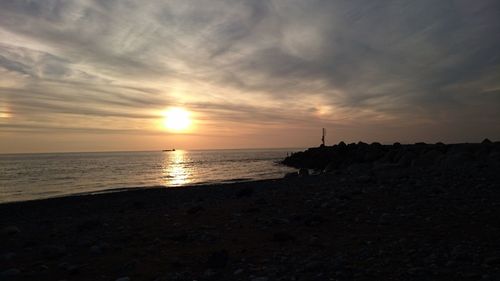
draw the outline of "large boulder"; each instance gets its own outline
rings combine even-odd
[[[412,166],[421,167],[432,167],[438,165],[439,165],[443,158],[443,153],[437,150],[432,150],[425,152],[417,157],[412,161]]]
[[[301,168],[298,173],[298,175],[302,177],[309,176],[309,170],[306,168]]]
[[[397,162],[399,166],[403,167],[407,167],[411,165],[413,161],[417,156],[414,152],[410,151],[404,151],[406,152],[402,152],[400,157],[399,158],[398,162]]]

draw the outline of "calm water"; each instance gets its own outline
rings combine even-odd
[[[0,155],[0,202],[18,201],[59,196],[70,194],[92,192],[119,188],[153,186],[179,186],[208,183],[231,182],[245,180],[280,178],[286,173],[294,170],[275,163],[283,158],[294,149],[270,149],[266,150],[221,150],[157,152],[119,152],[32,154]]]

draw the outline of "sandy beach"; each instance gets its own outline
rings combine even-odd
[[[131,190],[113,193],[67,197],[0,205],[1,249],[0,280],[310,280],[498,280],[500,276],[500,246],[499,231],[500,179],[496,165],[477,165],[473,162],[465,169],[445,169],[408,167],[382,173],[372,170],[358,175],[345,168],[321,175],[211,186]]]

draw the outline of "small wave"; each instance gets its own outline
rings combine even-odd
[[[233,179],[229,179],[218,181],[216,182],[222,183],[226,183],[239,182],[252,180],[252,178],[235,178]]]

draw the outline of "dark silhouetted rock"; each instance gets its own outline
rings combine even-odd
[[[251,279],[251,281],[269,281],[269,278],[267,277],[258,277]]]
[[[194,206],[190,208],[186,211],[187,214],[192,215],[193,215],[205,210],[202,206]]]
[[[488,145],[493,143],[487,138],[486,138],[480,143],[483,144],[488,144]]]
[[[10,226],[9,226],[2,228],[1,233],[5,235],[15,235],[20,233],[21,232],[19,228],[16,226],[12,226],[14,225]]]
[[[182,232],[180,233],[174,234],[169,236],[168,239],[173,240],[171,241],[182,242],[187,242],[189,240],[189,236],[186,232]]]
[[[440,152],[436,150],[431,150],[417,157],[413,160],[412,165],[416,166],[425,167],[431,167],[435,165],[438,165],[441,160],[443,156],[444,155]]]
[[[42,247],[41,252],[44,257],[50,259],[56,259],[61,258],[61,257],[66,255],[66,247],[62,246],[54,245],[47,245]]]
[[[241,189],[236,193],[236,197],[238,198],[247,197],[251,197],[254,193],[254,189],[249,187],[244,187],[246,188]]]
[[[15,268],[11,268],[9,269],[8,269],[4,271],[0,274],[0,276],[6,276],[4,277],[12,276],[16,276],[20,274],[22,272],[19,269]]]
[[[271,240],[275,242],[286,242],[295,240],[295,237],[292,235],[288,233],[284,232],[278,232],[274,233]]]
[[[406,151],[408,152],[403,153],[398,162],[399,165],[403,167],[406,167],[411,165],[413,161],[416,157],[416,154],[410,151]]]
[[[301,168],[299,171],[298,175],[302,177],[306,176],[309,176],[309,170],[306,168]]]
[[[77,225],[77,231],[81,232],[82,231],[88,231],[97,229],[102,227],[103,225],[103,223],[98,219],[88,219]]]
[[[208,258],[208,260],[207,264],[209,268],[217,269],[218,268],[225,268],[229,260],[229,256],[227,251],[225,250],[219,250],[221,251],[212,252]]]

